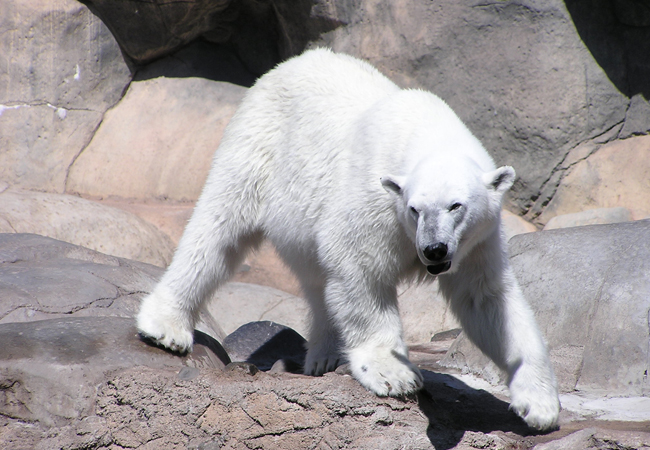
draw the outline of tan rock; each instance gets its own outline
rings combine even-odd
[[[507,240],[516,235],[521,234],[538,231],[537,227],[523,218],[507,210],[503,210],[501,216],[502,223]]]
[[[576,213],[566,214],[553,217],[550,219],[543,230],[600,224],[607,224],[625,222],[631,220],[631,213],[627,208],[619,207],[614,208],[602,208],[592,209]]]
[[[191,216],[194,206],[194,202],[151,201],[138,201],[123,199],[109,198],[111,199],[96,199],[98,203],[123,210],[135,215],[152,224],[157,228],[170,237],[174,245],[177,246],[187,223]]]
[[[162,77],[132,83],[122,101],[105,115],[104,120],[88,146],[72,165],[67,184],[67,192],[99,197],[112,196],[143,199],[160,198],[182,201],[196,200],[201,191],[210,167],[212,156],[220,141],[224,128],[245,92],[245,88],[227,83],[221,83],[199,78],[166,78]]]
[[[641,219],[650,216],[650,144],[650,134],[622,140],[617,140],[603,146],[585,159],[577,162],[567,172],[551,201],[539,218],[540,222],[546,223],[553,217],[598,208],[607,208],[624,207],[631,211],[631,219]]]
[[[97,203],[70,195],[33,192],[15,189],[8,189],[0,194],[0,226],[5,232],[33,233],[61,240],[115,256],[123,257],[161,266],[166,266],[171,259],[173,248],[171,240],[152,225],[133,215],[121,210],[101,205]]]
[[[403,325],[404,337],[407,343],[412,344],[429,342],[435,333],[461,327],[451,312],[446,301],[438,291],[438,285],[436,281],[430,284],[412,285],[402,285],[398,287],[400,313]]]
[[[239,269],[233,280],[240,282],[256,284],[272,287],[299,297],[303,295],[297,278],[280,258],[272,244],[266,241],[257,251],[250,254]]]

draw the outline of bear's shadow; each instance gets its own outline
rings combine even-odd
[[[526,436],[539,433],[528,427],[524,421],[509,409],[509,404],[486,391],[473,388],[451,375],[423,370],[425,388],[417,394],[419,407],[429,420],[427,435],[430,441],[436,449],[449,449],[458,445],[466,431],[489,433],[496,431],[511,432],[521,436]]]

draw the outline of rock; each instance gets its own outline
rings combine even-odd
[[[643,448],[647,443],[647,423],[586,421],[573,403],[561,415],[562,430],[535,437],[511,410],[500,389],[492,389],[485,381],[465,375],[442,374],[437,362],[456,332],[438,335],[435,341],[412,348],[412,358],[423,370],[425,389],[414,398],[379,398],[361,387],[343,367],[319,378],[287,373],[288,366],[276,361],[269,372],[261,372],[251,363],[231,363],[223,348],[208,336],[196,330],[194,352],[182,357],[145,344],[137,337],[131,308],[162,271],[154,266],[113,257],[67,243],[35,235],[0,234],[0,307],[17,312],[15,305],[36,304],[53,319],[0,324],[0,397],[0,448],[25,449],[80,448],[298,448],[417,448],[422,449],[527,448],[563,439],[570,431],[594,428],[580,435],[602,445],[614,442],[625,448]],[[644,420],[643,412],[650,409],[649,399],[582,398],[581,402],[592,403],[586,418],[595,408],[606,409],[613,400],[628,413],[622,420]],[[276,359],[258,348],[269,333],[243,335],[239,344],[262,338],[248,348],[256,358]],[[301,338],[294,334],[287,344],[276,347],[279,356],[303,351]],[[521,253],[520,244],[540,235],[564,236],[566,229],[552,232],[534,233],[512,239]],[[251,325],[269,331],[288,329],[260,323]],[[577,274],[589,287],[592,280]],[[565,236],[575,247],[575,236]],[[603,276],[597,270],[591,277]]]
[[[64,193],[67,170],[79,153],[91,139],[94,131],[101,121],[102,113],[93,110],[67,109],[34,102],[15,104],[7,102],[10,106],[0,105],[0,149],[0,178],[18,187],[29,189],[38,189],[60,193]]]
[[[100,316],[119,317],[133,319],[139,308],[141,297],[150,291],[162,274],[161,268],[150,265],[106,255],[92,250],[42,236],[26,234],[0,234],[0,291],[2,300],[0,304],[0,323],[27,322],[54,318]],[[196,328],[216,340],[222,340],[226,335],[211,314],[203,314]]]
[[[618,430],[605,430],[594,428],[586,428],[575,432],[563,438],[546,443],[536,445],[532,450],[554,450],[577,449],[591,450],[610,449],[650,449],[650,433],[622,431]]]
[[[641,93],[631,97],[630,105],[626,114],[626,118],[625,123],[619,135],[619,138],[624,139],[636,135],[650,134],[650,105]]]
[[[545,210],[537,219],[542,223],[547,223],[552,217],[579,212],[589,209],[623,207],[629,209],[634,220],[650,217],[650,198],[644,194],[650,190],[650,136],[645,135],[611,142],[601,146],[591,153],[587,149],[585,157],[575,156],[576,162],[570,166]]]
[[[232,281],[268,286],[288,293],[298,297],[302,297],[302,292],[297,279],[280,258],[272,244],[266,240],[258,250],[249,255],[244,262],[239,268]],[[297,330],[302,334],[305,329],[303,325],[292,322],[291,327]],[[297,311],[303,311],[305,307],[301,307]],[[277,320],[272,318],[267,318],[270,320]]]
[[[306,301],[287,293],[265,286],[261,286],[245,283],[232,282],[226,284],[219,289],[206,307],[211,316],[215,317],[226,334],[230,334],[234,332],[241,326],[251,322],[271,321],[291,328],[303,336],[308,336],[309,328],[308,316],[309,308]]]
[[[96,387],[104,381],[107,374],[116,370],[145,365],[152,368],[181,370],[186,366],[201,369],[223,369],[228,360],[223,361],[207,347],[199,344],[195,346],[195,351],[182,358],[146,344],[139,339],[134,321],[130,319],[111,317],[78,317],[44,320],[26,323],[10,323],[0,324],[0,337],[4,344],[0,349],[0,384],[4,401],[0,403],[0,414],[24,421],[35,421],[48,425],[60,425],[71,419],[78,419],[89,415],[94,408]],[[210,345],[220,349],[218,342],[214,341]],[[221,350],[221,357],[226,354]]]
[[[399,308],[403,326],[404,338],[408,344],[412,344],[429,342],[434,334],[459,327],[458,322],[451,312],[447,303],[439,292],[437,280],[430,283],[407,285],[407,284],[399,286],[398,291]]]
[[[519,176],[512,193],[512,205],[522,211],[543,209],[548,199],[542,192],[554,169],[577,144],[604,133],[624,121],[630,100],[617,89],[597,63],[577,32],[564,1],[539,2],[531,0],[516,3],[500,2],[482,5],[446,0],[431,2],[388,1],[380,2],[366,0],[353,4],[321,4],[321,12],[347,24],[321,36],[311,45],[324,45],[368,60],[403,86],[428,88],[447,101],[483,143],[499,163],[513,165]]]
[[[243,325],[225,338],[223,342],[223,346],[232,360],[238,362],[245,362],[253,364],[261,370],[267,371],[275,367],[277,362],[282,362],[283,366],[281,370],[276,368],[276,371],[301,373],[306,353],[306,340],[294,330],[285,326],[269,321],[253,322]]]
[[[127,212],[70,195],[33,192],[16,189],[7,189],[0,193],[0,232],[34,233],[54,238],[112,255],[141,261],[160,266],[166,266],[171,260],[174,246],[170,239],[151,224]]]
[[[504,232],[508,241],[514,236],[520,234],[538,231],[537,227],[523,218],[507,210],[503,210],[501,216]]]
[[[23,322],[55,318],[90,316],[108,316],[132,318],[137,311],[141,295],[152,288],[156,280],[162,273],[161,269],[153,266],[110,256],[64,242],[36,235],[24,234],[0,234],[0,284],[1,298],[0,323]]]
[[[0,6],[0,46],[3,50],[0,59],[0,149],[0,179],[19,187],[63,193],[68,166],[89,141],[104,112],[118,101],[131,78],[130,72],[112,35],[102,22],[83,5],[75,0],[62,0],[55,3],[43,0],[5,0]]]
[[[45,429],[39,423],[19,433],[20,428],[13,422],[4,428],[0,444],[13,437],[13,445],[38,442],[44,448],[65,448],[83,439],[72,430],[94,430],[84,434],[87,447],[146,448],[153,446],[160,448],[318,448],[319,443],[330,448],[371,448],[376,449],[411,448],[425,449],[454,448],[457,444],[504,441],[512,445],[523,440],[526,429],[515,415],[507,409],[507,404],[485,392],[473,389],[447,375],[424,374],[428,393],[413,399],[377,398],[348,376],[330,373],[322,377],[309,377],[291,374],[271,375],[261,372],[252,375],[238,371],[226,372],[203,371],[191,380],[180,380],[175,370],[133,368],[120,371],[98,387],[94,413],[79,420],[70,420],[68,425]],[[465,429],[476,430],[466,436]]]
[[[520,235],[510,241],[511,261],[526,297],[535,311],[541,329],[548,342],[561,391],[604,392],[611,396],[649,395],[650,389],[647,378],[648,364],[648,312],[650,308],[650,273],[647,269],[647,263],[650,259],[650,220],[608,225],[596,225]],[[461,335],[441,364],[481,373],[496,383],[500,373],[487,363],[485,357]]]
[[[174,248],[177,246],[187,223],[191,216],[194,206],[194,202],[186,202],[158,201],[109,198],[110,199],[96,199],[95,201],[101,204],[126,211],[137,216],[153,225],[170,238]]]
[[[181,201],[196,200],[201,191],[211,164],[212,156],[220,141],[224,128],[245,92],[245,88],[198,78],[157,78],[132,83],[124,98],[115,108],[108,112],[92,140],[71,166],[66,186],[67,192],[97,197],[115,196],[125,198],[150,199],[167,199]]]
[[[544,230],[599,224],[607,224],[625,222],[632,220],[630,211],[626,208],[620,207],[615,208],[598,208],[575,213],[556,216],[550,219],[544,228]]]

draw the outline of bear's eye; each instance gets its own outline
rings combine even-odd
[[[462,204],[457,202],[455,203],[454,203],[447,209],[451,212],[452,211],[454,211],[462,207]]]
[[[409,208],[412,214],[417,217],[419,214],[416,208],[412,206]]]

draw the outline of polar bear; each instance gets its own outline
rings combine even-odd
[[[304,372],[319,376],[347,360],[354,377],[365,387],[379,395],[401,396],[421,389],[424,380],[418,368],[409,361],[398,310],[396,285],[403,280],[425,281],[438,275],[441,289],[470,339],[508,374],[512,408],[533,428],[548,429],[556,425],[559,412],[557,389],[546,346],[509,265],[499,218],[503,195],[516,180],[512,167],[496,167],[484,148],[448,106],[431,92],[400,89],[369,64],[349,56],[317,48],[283,63],[259,79],[245,97],[225,131],[203,191],[168,269],[150,295],[143,299],[136,323],[142,335],[171,350],[184,352],[192,349],[194,326],[203,307],[218,287],[228,280],[249,251],[268,238],[298,278],[313,315]]]

